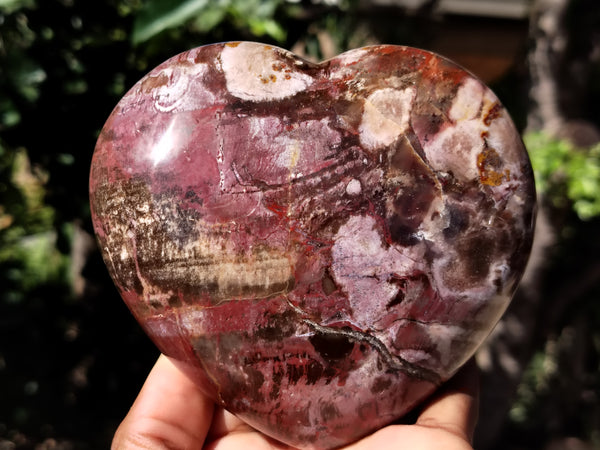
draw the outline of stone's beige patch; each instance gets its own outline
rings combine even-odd
[[[500,186],[493,186],[497,190],[513,189],[505,184],[508,178],[521,173],[519,167],[522,148],[518,140],[518,134],[512,123],[508,118],[506,111],[499,105],[497,97],[488,90],[483,90],[483,86],[476,80],[471,80],[462,85],[457,94],[458,98],[449,112],[449,117],[456,121],[455,125],[445,128],[432,139],[422,144],[433,171],[450,172],[460,181],[471,181],[480,178],[480,168],[477,163],[481,161],[481,153],[487,149],[502,155],[502,174],[506,173]],[[469,101],[473,101],[473,105],[469,106]]]
[[[346,193],[351,196],[355,196],[360,194],[362,190],[361,182],[357,179],[353,179],[347,184],[346,189]]]
[[[237,254],[225,237],[216,237],[206,234],[202,240],[194,241],[183,247],[169,241],[162,242],[159,250],[165,263],[148,271],[154,279],[180,280],[187,285],[202,289],[208,289],[213,301],[218,302],[227,301],[242,297],[251,298],[267,297],[284,291],[292,285],[293,271],[292,258],[276,249],[255,250],[246,254]]]
[[[478,117],[481,111],[484,91],[484,86],[479,82],[472,78],[467,78],[459,88],[448,114],[450,119],[454,121],[470,120]]]
[[[497,150],[501,155],[504,170],[510,172],[510,183],[504,182],[494,190],[496,194],[500,198],[507,197],[512,201],[517,199],[519,195],[507,195],[509,190],[513,189],[512,183],[516,182],[526,176],[523,172],[523,168],[521,156],[524,151],[524,147],[517,130],[507,113],[506,110],[502,110],[497,117],[490,124],[486,139],[489,147]]]
[[[299,72],[297,68],[289,64],[283,59],[278,57],[280,50],[254,43],[244,42],[234,47],[225,46],[221,54],[221,65],[226,81],[229,93],[244,100],[257,101],[279,100],[293,95],[305,89],[312,84],[312,79],[309,75]]]
[[[365,100],[362,120],[359,129],[361,144],[368,149],[373,150],[390,145],[404,133],[408,127],[410,118],[410,114],[415,93],[415,89],[411,87],[401,90],[387,88],[381,89],[374,92]]]
[[[214,266],[214,270],[205,272],[199,269],[197,273],[203,275],[209,283],[215,281],[221,294],[227,296],[235,296],[236,293],[241,293],[248,289],[259,293],[258,297],[264,295],[264,291],[272,291],[270,295],[275,293],[272,288],[284,290],[283,286],[287,286],[293,275],[289,258],[281,254],[271,254],[262,259],[260,258],[222,262]]]
[[[434,171],[440,171],[451,172],[455,178],[461,181],[467,181],[478,179],[479,175],[479,171],[477,165],[477,156],[484,148],[484,141],[481,135],[486,129],[481,120],[475,119],[466,121],[459,121],[455,126],[447,128],[440,133],[432,140],[424,145],[424,149],[428,160],[431,166]]]

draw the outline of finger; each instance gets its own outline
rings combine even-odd
[[[231,413],[221,408],[217,408],[213,415],[213,422],[206,438],[204,450],[236,450],[248,448],[254,450],[293,450],[291,447],[261,433]]]
[[[142,448],[147,449],[201,449],[212,419],[213,409],[213,402],[204,396],[189,378],[182,373],[167,357],[161,355],[158,359],[128,414],[117,430],[112,445],[113,450]]]
[[[459,437],[454,434],[442,429],[423,426],[405,425],[391,425],[385,427],[349,446],[344,448],[344,450],[370,450],[391,449],[448,450],[474,450],[471,446],[463,437]]]
[[[234,433],[238,433],[254,431],[254,429],[237,417],[228,411],[222,408],[217,408],[214,413],[211,426],[208,432],[207,439],[209,441],[215,440],[227,435]]]
[[[472,443],[473,436],[478,418],[479,392],[479,374],[475,361],[471,360],[451,379],[446,383],[424,408],[418,418],[416,424],[421,426],[446,430]]]

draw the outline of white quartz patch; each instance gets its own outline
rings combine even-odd
[[[484,150],[484,142],[480,134],[487,129],[481,120],[473,119],[474,120],[460,121],[454,126],[446,128],[433,139],[424,146],[425,153],[431,166],[434,171],[441,171],[450,172],[459,180],[464,181],[477,179],[479,175],[479,171],[477,165],[477,155]]]
[[[523,150],[518,141],[518,134],[504,109],[490,116],[492,110],[498,106],[498,98],[478,81],[474,79],[468,79],[460,86],[448,115],[456,124],[445,128],[431,139],[422,143],[427,158],[433,170],[438,171],[451,172],[459,181],[469,181],[479,179],[480,175],[479,158],[481,154],[486,148],[490,148],[502,155],[503,166],[502,171],[514,177],[520,175],[519,162],[519,154]],[[500,186],[494,187],[496,191],[512,188],[505,181]],[[507,141],[506,136],[511,136]]]
[[[408,127],[412,105],[415,94],[415,89],[411,87],[402,90],[387,88],[378,90],[369,95],[365,101],[362,119],[359,129],[361,144],[368,149],[373,150],[390,145],[404,133]]]
[[[163,112],[171,112],[190,111],[207,106],[214,102],[214,95],[203,85],[203,78],[208,70],[206,64],[195,63],[183,64],[174,65],[167,67],[147,78],[146,82],[151,84],[152,77],[160,82],[152,89],[151,94],[154,101],[154,105],[157,110]]]
[[[449,118],[454,121],[470,120],[476,118],[480,112],[482,104],[484,90],[484,86],[478,81],[472,78],[467,78],[459,88],[449,113]]]
[[[360,194],[362,190],[361,184],[359,180],[357,179],[353,179],[351,180],[350,180],[346,187],[346,193],[351,196],[355,196]]]
[[[392,247],[384,248],[381,234],[377,231],[378,225],[375,219],[369,216],[354,216],[341,226],[336,236],[332,251],[333,261],[332,267],[335,280],[347,294],[351,306],[354,312],[354,320],[365,329],[369,328],[386,314],[386,306],[395,296],[398,292],[398,286],[389,281],[392,274],[397,277],[412,273],[420,268],[416,255],[409,256],[402,254]]]
[[[312,78],[308,75],[298,71],[294,66],[286,63],[282,58],[278,58],[276,49],[265,45],[247,42],[243,42],[236,45],[226,45],[221,54],[221,65],[226,81],[228,91],[233,95],[244,100],[257,101],[279,100],[293,95],[305,89],[312,84]]]

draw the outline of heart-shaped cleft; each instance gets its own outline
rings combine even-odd
[[[107,267],[127,306],[161,351],[179,363],[210,398],[257,429],[291,445],[306,448],[334,448],[353,441],[401,417],[455,373],[485,339],[506,308],[525,267],[531,245],[535,212],[535,193],[530,163],[516,128],[495,95],[471,74],[435,54],[407,47],[382,45],[353,50],[317,65],[279,48],[248,42],[208,45],[180,54],[157,67],[134,86],[117,105],[101,132],[92,162],[90,185],[93,222]]]

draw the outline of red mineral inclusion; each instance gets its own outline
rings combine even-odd
[[[93,221],[105,262],[125,302],[161,351],[178,362],[214,401],[265,433],[294,446],[306,448],[334,448],[353,441],[403,416],[458,370],[483,341],[506,308],[525,267],[531,243],[535,208],[535,193],[529,161],[514,124],[494,94],[469,73],[435,54],[401,46],[376,46],[353,50],[320,64],[312,64],[284,50],[248,41],[204,46],[181,54],[157,67],[134,86],[112,112],[98,140],[91,168],[90,189]]]

